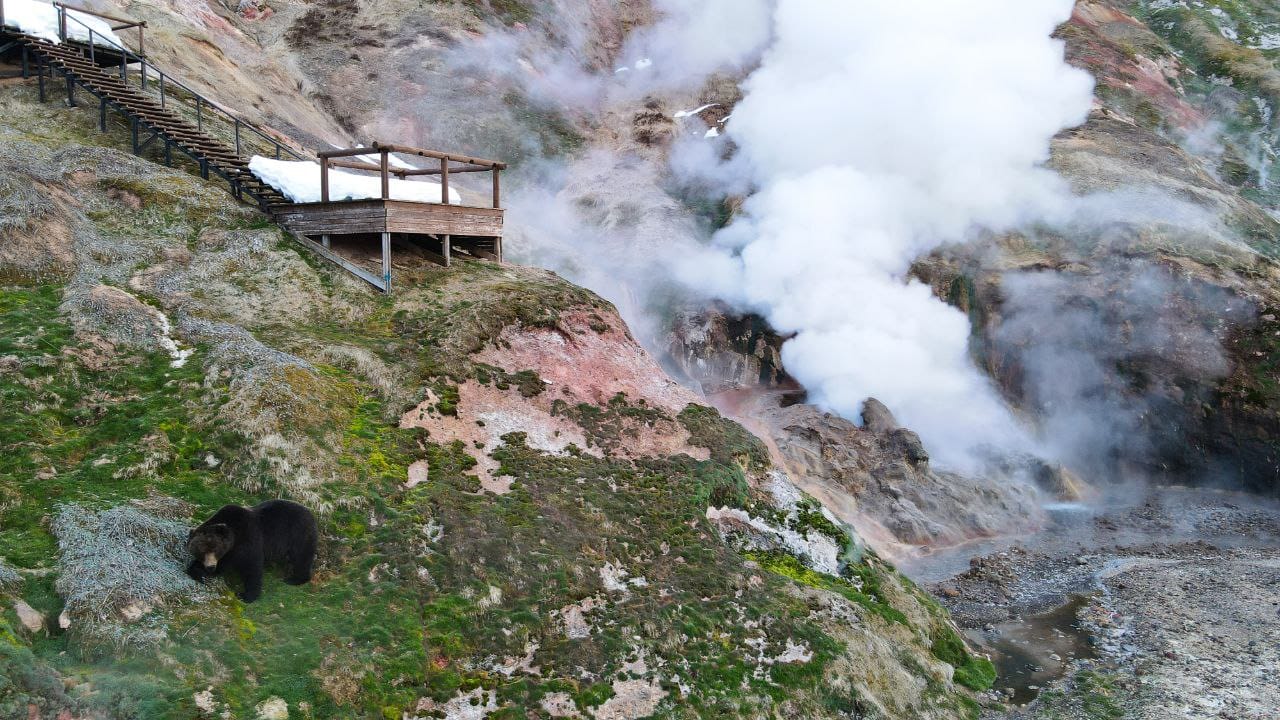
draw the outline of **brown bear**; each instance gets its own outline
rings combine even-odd
[[[269,564],[282,566],[285,572],[284,582],[294,585],[306,584],[311,578],[318,538],[318,525],[311,511],[300,504],[285,500],[270,500],[249,508],[236,505],[226,505],[188,535],[187,548],[194,558],[187,568],[187,575],[200,582],[230,571],[239,576],[244,586],[239,596],[245,602],[254,602],[261,594],[264,567]]]

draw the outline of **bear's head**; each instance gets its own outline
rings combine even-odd
[[[220,523],[216,523],[211,525],[203,526],[190,532],[186,546],[188,551],[196,558],[202,560],[204,567],[210,570],[216,568],[218,561],[230,551],[235,541],[234,533],[228,525]]]

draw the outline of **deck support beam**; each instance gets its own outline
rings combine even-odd
[[[321,234],[321,245],[328,250],[331,246],[330,235],[326,234]]]
[[[383,291],[389,294],[391,291],[391,232],[381,232],[382,248],[382,274],[384,286]]]
[[[64,77],[66,86],[67,98],[67,105],[70,107],[77,107],[74,95],[74,76],[68,72],[64,70]]]
[[[442,254],[444,258],[444,265],[446,268],[451,266],[451,242],[452,244],[451,235],[441,235],[442,249]]]

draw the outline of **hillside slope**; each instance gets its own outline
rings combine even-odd
[[[0,595],[0,717],[162,718],[221,717],[775,717],[963,718],[977,710],[969,689],[990,685],[990,665],[970,655],[941,609],[774,471],[760,442],[670,381],[635,343],[609,303],[542,270],[484,263],[396,268],[404,290],[388,299],[297,248],[268,223],[212,184],[105,146],[126,136],[95,133],[93,112],[36,103],[30,82],[0,88],[0,490]],[[225,502],[249,503],[277,495],[305,502],[321,514],[322,551],[315,581],[297,588],[269,578],[262,600],[245,606],[224,584],[199,589],[180,573],[184,532]]]

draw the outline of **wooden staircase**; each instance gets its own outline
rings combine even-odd
[[[272,209],[290,201],[274,188],[258,179],[249,169],[249,158],[255,154],[306,160],[300,153],[276,140],[262,130],[242,120],[155,67],[146,58],[117,43],[90,34],[88,43],[70,39],[57,43],[30,35],[11,27],[0,27],[0,46],[21,54],[23,75],[37,74],[41,101],[46,100],[49,82],[63,80],[69,105],[76,105],[76,89],[82,89],[98,99],[100,130],[107,131],[108,110],[114,110],[128,121],[134,154],[141,154],[156,141],[162,143],[165,164],[172,164],[175,149],[198,165],[201,177],[217,176],[226,181],[233,195],[271,214]],[[57,4],[65,37],[67,24],[77,22],[64,5]],[[206,127],[220,124],[225,134],[234,137],[234,144],[218,137]],[[74,8],[76,13],[90,11]],[[190,117],[194,108],[195,123]]]
[[[162,150],[164,163],[173,165],[175,149],[198,166],[202,178],[221,177],[238,200],[255,204],[296,241],[387,293],[391,292],[391,244],[439,247],[438,260],[447,267],[453,257],[502,261],[503,212],[500,199],[500,174],[506,163],[451,153],[387,144],[320,152],[312,156],[281,142],[283,138],[255,126],[151,64],[144,53],[146,23],[107,15],[55,1],[58,43],[5,24],[4,0],[0,0],[0,61],[20,62],[21,70],[5,75],[37,76],[40,100],[46,101],[51,81],[65,86],[67,104],[76,107],[78,89],[97,98],[100,130],[107,132],[109,110],[127,120],[134,154]],[[295,203],[254,175],[248,165],[253,156],[316,162],[321,201]],[[379,174],[381,196],[365,194],[365,199],[330,198],[330,166]],[[490,173],[492,177],[492,206],[464,205],[450,195],[451,174]],[[439,201],[414,190],[409,200],[391,196],[392,176],[399,182],[415,176],[439,176]],[[376,272],[358,250],[351,258],[338,251],[335,242],[359,245],[372,239],[381,241],[381,273]],[[136,52],[122,43],[114,31],[137,28]],[[392,164],[392,155],[409,157],[428,166]],[[43,28],[53,17],[40,20],[23,19],[24,26]],[[106,27],[85,15],[108,21]]]

